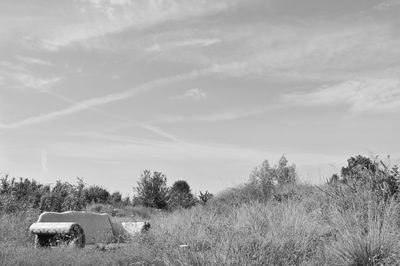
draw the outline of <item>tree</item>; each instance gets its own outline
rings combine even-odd
[[[288,161],[285,156],[282,156],[279,161],[277,166],[271,167],[267,159],[258,167],[254,168],[249,177],[250,183],[257,184],[261,186],[266,188],[275,185],[280,185],[292,183],[295,183],[297,178],[296,177],[295,164],[288,166]]]
[[[144,170],[139,181],[137,182],[137,186],[134,190],[137,192],[137,197],[140,201],[142,205],[146,207],[150,207],[159,209],[163,209],[167,208],[168,204],[168,194],[169,190],[166,183],[167,179],[165,175],[160,172],[154,172],[151,174],[150,170]]]
[[[182,180],[179,180],[174,183],[169,192],[169,206],[171,209],[182,208],[188,208],[194,206],[196,202],[189,185],[186,181]]]
[[[68,210],[79,211],[85,209],[86,205],[86,202],[84,197],[85,185],[82,178],[76,178],[78,179],[77,184],[78,185],[72,185],[68,195],[66,196],[62,205],[64,210]]]
[[[84,192],[85,201],[88,203],[92,203],[92,202],[96,203],[100,203],[105,204],[109,202],[110,198],[110,193],[105,189],[99,186],[95,185],[96,186],[91,186],[85,189]]]

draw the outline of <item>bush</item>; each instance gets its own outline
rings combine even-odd
[[[196,204],[196,200],[191,192],[191,191],[190,187],[186,181],[181,180],[175,182],[169,191],[169,199],[168,204],[170,209],[184,208],[188,208],[193,206]]]
[[[363,193],[363,191],[370,191],[376,195],[378,200],[388,201],[393,197],[398,197],[400,190],[400,176],[397,166],[389,167],[376,157],[374,161],[360,155],[348,159],[348,165],[342,168],[340,177],[334,174],[328,182],[329,185],[340,190],[343,186],[347,186],[350,194],[350,190],[354,193]]]
[[[122,197],[121,193],[117,191],[117,192],[112,193],[110,197],[110,200],[113,205],[120,204],[122,203]]]
[[[205,191],[203,194],[200,190],[199,195],[199,201],[201,205],[206,205],[214,196],[213,194],[208,192],[209,191]]]

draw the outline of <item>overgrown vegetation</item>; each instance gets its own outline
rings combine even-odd
[[[265,161],[251,173],[247,182],[239,187],[228,189],[211,198],[209,192],[200,193],[199,197],[193,195],[186,181],[177,181],[170,188],[166,184],[166,177],[159,173],[144,172],[136,189],[144,191],[128,204],[121,204],[114,219],[149,219],[152,225],[150,232],[135,239],[130,243],[106,250],[90,247],[80,250],[59,249],[51,250],[33,250],[31,237],[27,231],[29,224],[35,220],[40,211],[43,201],[62,210],[83,204],[89,209],[94,208],[98,211],[115,212],[114,203],[123,201],[119,194],[109,194],[106,201],[102,190],[90,189],[81,182],[72,186],[59,182],[52,188],[29,181],[3,179],[1,190],[2,210],[0,217],[0,264],[35,265],[87,265],[91,264],[108,265],[222,265],[400,265],[400,230],[399,193],[400,177],[397,168],[376,158],[371,159],[361,156],[349,158],[347,165],[324,185],[314,186],[298,183],[294,165],[290,165],[284,156],[274,167]],[[56,199],[64,199],[61,204],[51,200],[45,201],[39,194],[51,196],[53,192]],[[10,204],[8,198],[21,199],[21,207]],[[99,197],[95,199],[85,196],[88,191]],[[161,207],[172,211],[162,211],[155,209]],[[147,208],[136,203],[149,204]],[[77,199],[70,200],[73,194]]]

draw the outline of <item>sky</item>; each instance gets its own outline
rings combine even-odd
[[[5,0],[0,2],[0,127],[0,172],[16,177],[28,177],[49,185],[61,180],[74,183],[81,176],[88,185],[95,184],[131,196],[143,169],[166,173],[169,185],[178,180],[186,180],[194,192],[207,190],[213,193],[246,182],[252,169],[267,159],[273,166],[282,155],[296,165],[299,179],[303,182],[317,184],[325,181],[330,175],[339,171],[349,157],[357,155],[389,157],[392,163],[399,163],[400,153],[400,34],[400,1],[392,0],[103,0],[71,0],[59,1],[37,0]]]

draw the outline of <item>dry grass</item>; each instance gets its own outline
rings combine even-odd
[[[33,241],[27,230],[39,213],[33,212],[14,214],[0,214],[0,265],[191,265],[371,265],[400,264],[400,257],[398,253],[400,243],[399,230],[398,203],[394,202],[383,203],[376,200],[367,193],[355,194],[348,191],[336,193],[331,195],[309,186],[298,186],[275,191],[291,197],[276,197],[281,200],[259,200],[255,198],[245,198],[251,194],[251,188],[243,189],[239,195],[230,195],[239,191],[226,192],[223,199],[218,199],[205,206],[197,206],[188,210],[180,210],[173,213],[157,212],[149,212],[152,227],[150,232],[125,245],[117,245],[109,248],[89,247],[82,250],[64,249],[34,249],[32,245]],[[179,245],[187,245],[184,249]]]
[[[337,231],[337,240],[331,246],[331,250],[334,257],[338,260],[340,265],[376,265],[387,259],[397,257],[399,253],[400,243],[400,233],[398,229],[398,204],[393,202],[385,204],[372,201],[368,203],[367,211],[362,218],[360,211],[356,209],[351,209],[341,213],[337,209],[332,212],[332,225]]]

